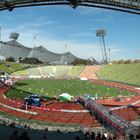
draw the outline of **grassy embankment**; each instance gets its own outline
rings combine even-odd
[[[102,68],[97,74],[97,75],[99,78],[113,81],[121,82],[130,84],[135,85],[136,85],[140,86],[140,63],[136,64],[119,64],[107,65]]]

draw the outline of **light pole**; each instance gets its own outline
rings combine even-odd
[[[96,36],[99,37],[100,41],[101,48],[103,60],[103,61],[106,65],[108,62],[107,54],[106,49],[104,36],[106,36],[106,31],[102,29],[98,29],[97,31],[96,29]]]
[[[108,58],[108,62],[111,63],[111,49],[109,47],[108,51],[109,55]]]
[[[35,56],[35,52],[36,44],[36,35],[34,35],[33,40],[34,43],[33,48],[33,55],[32,53],[34,59]]]
[[[0,27],[0,50],[2,45],[1,34],[1,25]]]
[[[0,27],[0,42],[1,40],[1,25]]]

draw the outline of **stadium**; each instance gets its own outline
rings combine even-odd
[[[129,140],[140,139],[139,127],[140,125],[139,119],[140,109],[140,65],[139,60],[131,62],[127,62],[119,64],[109,64],[104,55],[104,64],[101,64],[94,59],[90,62],[75,56],[70,52],[60,54],[49,51],[44,47],[40,46],[32,48],[27,47],[18,42],[17,39],[5,42],[1,40],[0,45],[0,54],[5,60],[1,60],[0,65],[0,113],[0,140],[8,140],[10,134],[16,129],[19,133],[26,131],[32,139],[48,139],[52,140],[59,139],[78,139],[100,139],[102,135],[106,139]],[[110,1],[110,6],[102,1],[101,2],[102,6],[104,4],[103,8],[117,10],[130,13],[139,14],[139,2],[137,1],[129,3],[114,2]],[[0,2],[0,9],[3,10],[7,9],[11,11],[15,8],[27,6],[34,6],[33,3],[22,1],[5,2],[7,3]],[[56,4],[67,4],[74,8],[81,5],[102,7],[101,5],[89,5],[92,3],[88,3],[74,1],[53,1],[54,2],[47,1],[42,5],[52,5],[56,2]],[[7,62],[11,56],[15,62]],[[74,64],[76,60],[78,60],[78,65]],[[36,3],[41,4],[38,0]]]

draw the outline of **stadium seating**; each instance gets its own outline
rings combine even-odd
[[[139,74],[140,69],[140,65],[139,63],[137,64],[133,63],[131,64],[118,64],[108,65],[104,66],[101,70],[97,72],[97,74],[100,79],[104,79],[109,80],[121,82],[138,85],[140,84],[140,72]]]
[[[75,77],[79,77],[79,76],[84,70],[86,66],[80,65],[82,66],[75,66],[71,67],[70,72],[69,70],[68,76]]]
[[[38,67],[34,68],[27,69],[27,70],[30,76],[31,75],[41,75],[40,71]]]

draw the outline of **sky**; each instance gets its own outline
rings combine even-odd
[[[14,9],[11,13],[7,10],[0,12],[1,41],[7,41],[11,39],[9,37],[12,32],[16,32],[20,34],[17,41],[26,46],[31,48],[41,45],[50,51],[57,53],[62,53],[70,51],[74,55],[80,58],[87,59],[91,57],[95,58],[98,62],[102,60],[101,44],[100,43],[99,37],[96,36],[96,30],[100,29],[104,29],[106,31],[105,42],[108,57],[112,60],[129,59],[140,59],[140,15],[138,15],[116,11],[86,7],[78,7],[74,9],[69,6],[64,6],[49,6],[21,8]]]

